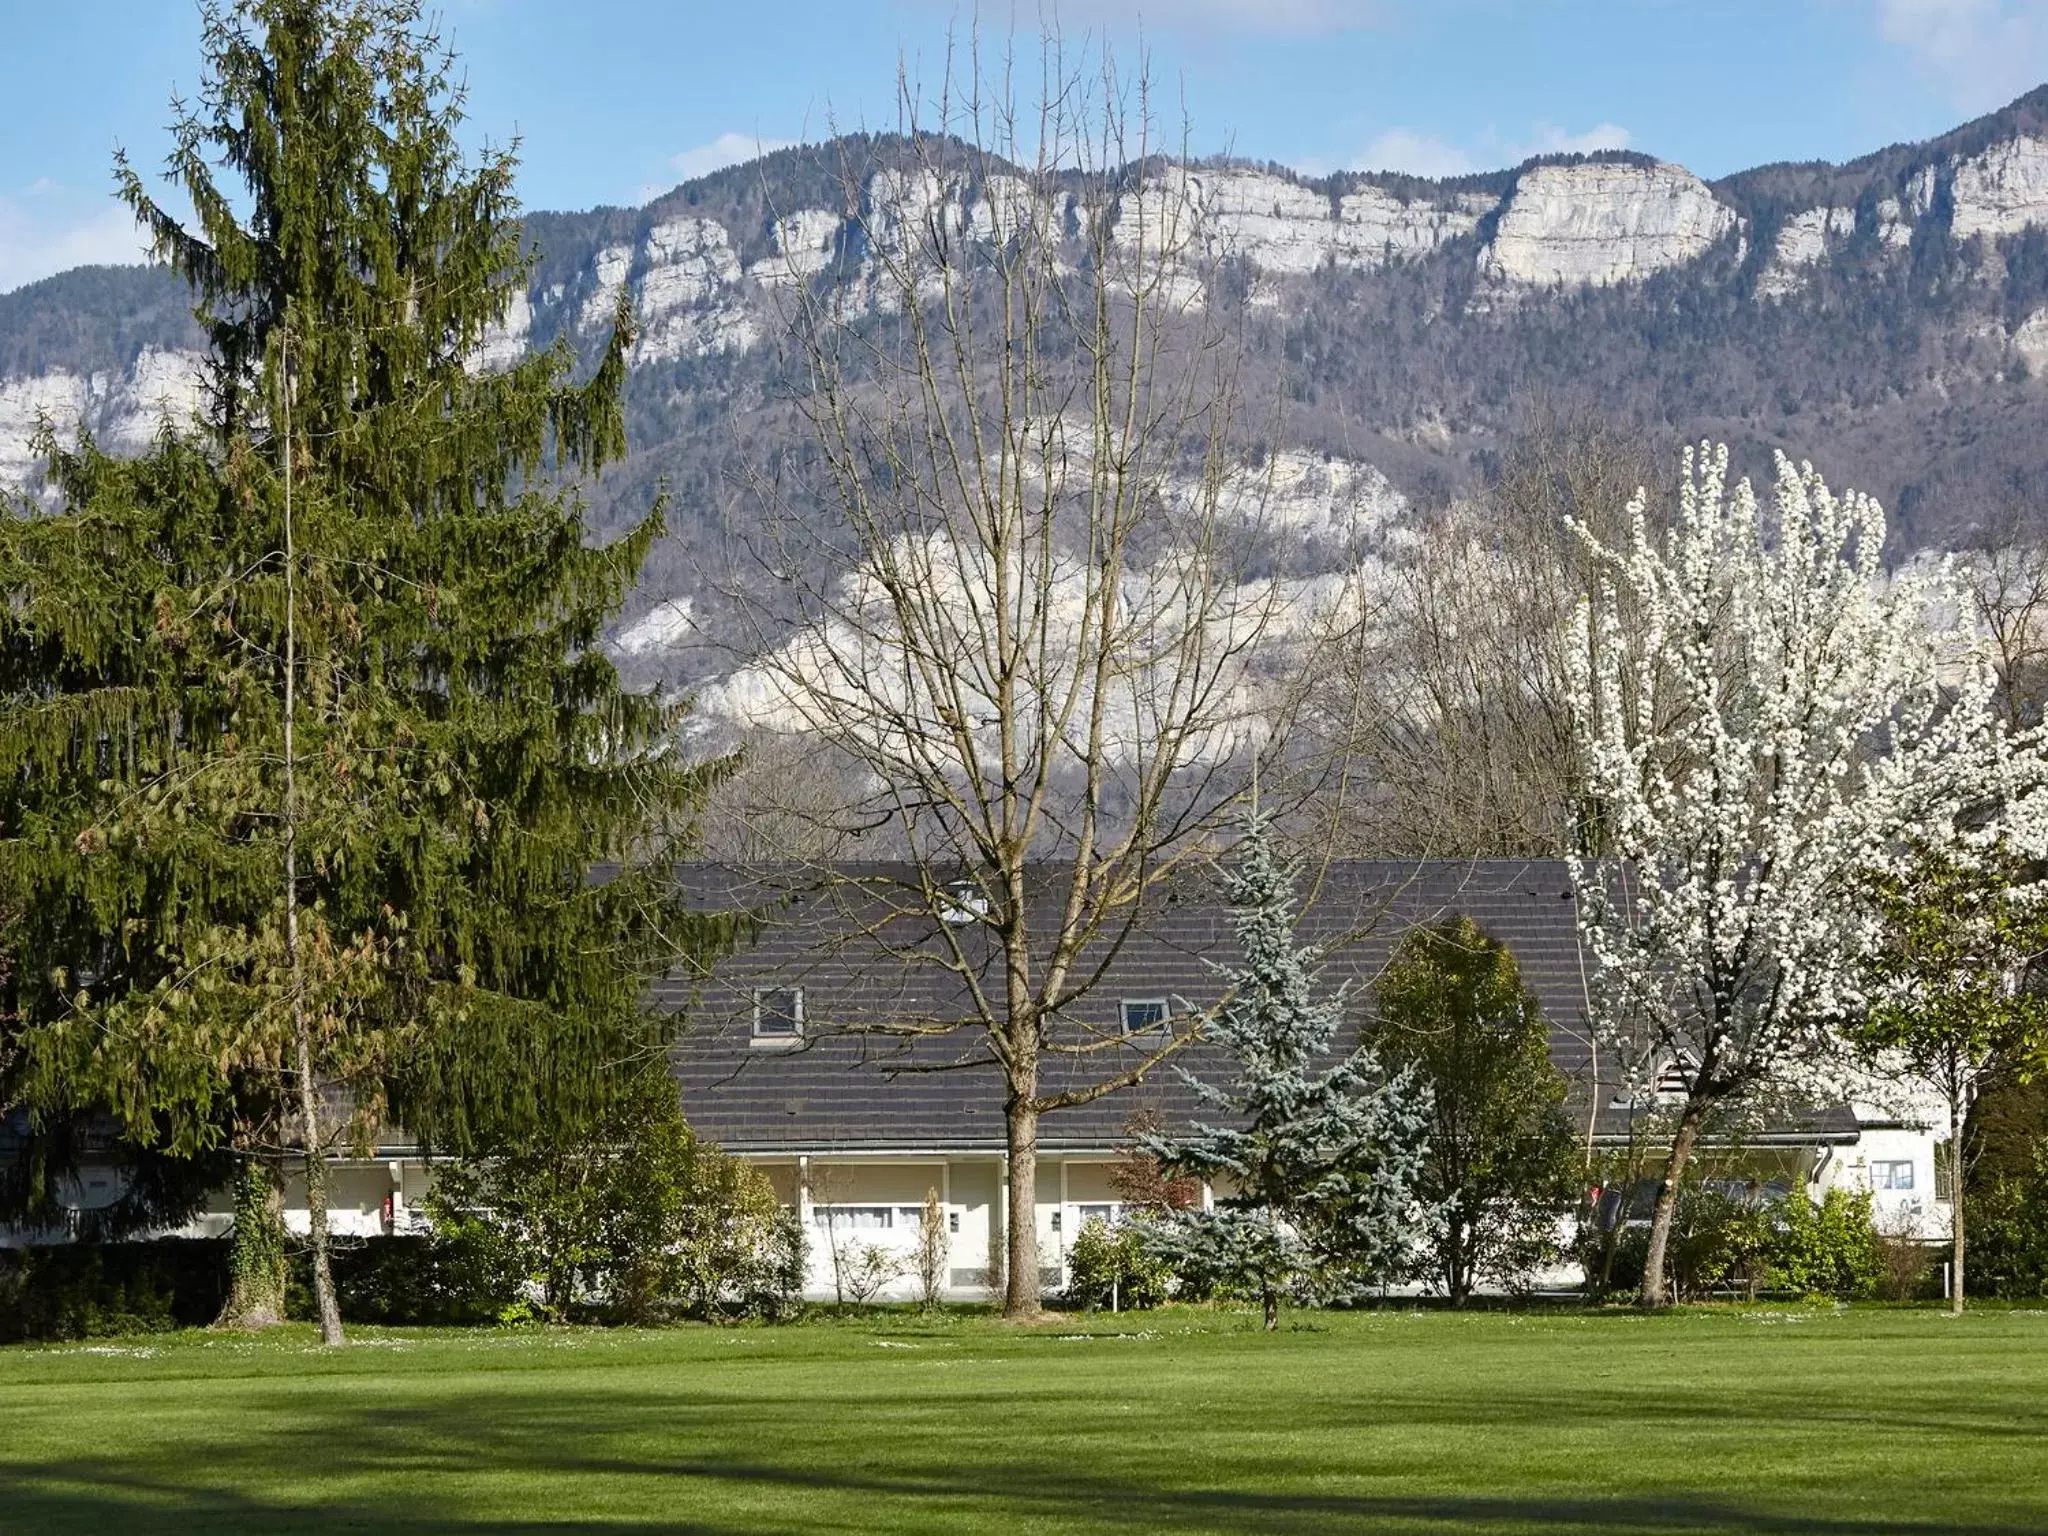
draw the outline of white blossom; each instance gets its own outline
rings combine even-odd
[[[1885,516],[1870,496],[1832,493],[1810,466],[1780,458],[1768,515],[1746,479],[1729,488],[1726,448],[1687,450],[1680,505],[1669,534],[1655,538],[1639,492],[1626,546],[1611,549],[1579,529],[1605,570],[1599,601],[1581,605],[1573,638],[1572,699],[1586,756],[1595,855],[1573,861],[1582,929],[1603,976],[1606,1052],[1640,1093],[1674,1059],[1689,1074],[1688,1116],[1728,1101],[1840,1102],[1855,1066],[1838,1026],[1861,1008],[1862,961],[1876,937],[1876,919],[1858,896],[1870,872],[1893,865],[1913,842],[1966,859],[2004,837],[2010,846],[2040,851],[2048,825],[2039,743],[2006,734],[1992,705],[1994,678],[1946,563],[1887,576],[1881,564]]]

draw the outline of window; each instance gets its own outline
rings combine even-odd
[[[838,1231],[853,1230],[879,1231],[893,1229],[896,1208],[885,1206],[824,1205],[813,1207],[813,1225]]]
[[[1077,1230],[1084,1229],[1090,1221],[1100,1221],[1106,1225],[1114,1225],[1118,1217],[1118,1205],[1114,1203],[1080,1203],[1074,1207],[1077,1220]]]
[[[803,1035],[803,995],[800,989],[767,988],[755,990],[752,1036],[756,1042],[781,1044],[799,1042]]]
[[[1874,1190],[1911,1190],[1915,1187],[1913,1162],[1909,1160],[1876,1160],[1870,1164],[1871,1185]]]
[[[1160,1029],[1166,1024],[1169,1016],[1169,1005],[1166,999],[1124,999],[1121,1003],[1121,1022],[1124,1033],[1133,1034]]]
[[[959,881],[947,886],[938,909],[940,920],[949,926],[962,927],[986,919],[992,909],[990,901],[971,881]]]

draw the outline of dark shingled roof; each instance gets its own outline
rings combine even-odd
[[[931,917],[905,915],[908,866],[874,865],[762,872],[699,863],[684,870],[694,902],[709,910],[751,909],[762,915],[756,936],[698,978],[673,977],[658,990],[661,1004],[689,1015],[674,1060],[687,1115],[699,1132],[738,1152],[862,1149],[998,1150],[1003,1146],[1002,1087],[979,1029],[913,1039],[876,1028],[972,1018],[964,980],[935,962],[942,947]],[[1347,987],[1346,1050],[1371,1010],[1373,981],[1404,933],[1460,912],[1509,946],[1549,1025],[1552,1058],[1571,1083],[1572,1113],[1580,1126],[1597,1099],[1601,1138],[1625,1133],[1611,1078],[1596,1085],[1588,1013],[1589,959],[1580,948],[1568,870],[1553,860],[1339,861],[1327,866],[1301,916],[1299,934],[1325,949],[1325,983]],[[1237,945],[1212,874],[1186,875],[1151,898],[1122,945],[1088,958],[1103,967],[1099,982],[1073,1010],[1072,1040],[1099,1040],[1115,1029],[1121,999],[1170,998],[1200,1010],[1223,991],[1214,965],[1233,962]],[[1148,1110],[1170,1123],[1186,1116],[1193,1099],[1170,1064],[1100,1099],[1044,1116],[1039,1145],[1048,1152],[1103,1149],[1124,1143],[1133,1116]],[[802,988],[806,1040],[800,1049],[763,1049],[751,1041],[755,988]],[[1092,1056],[1049,1056],[1043,1075],[1048,1092],[1100,1080],[1142,1059],[1137,1049],[1118,1042]],[[1048,867],[1033,878],[1033,905],[1052,901],[1060,871]],[[1853,1118],[1832,1111],[1806,1133],[1854,1134]],[[1179,1059],[1200,1071],[1204,1059],[1199,1046]]]

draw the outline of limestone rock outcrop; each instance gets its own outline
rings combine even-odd
[[[167,420],[175,427],[186,427],[203,402],[203,360],[195,353],[144,346],[125,371],[82,374],[59,369],[35,375],[0,378],[0,489],[31,483],[43,466],[32,445],[42,423],[47,421],[61,443],[75,442],[81,428],[90,430],[101,446],[119,454],[144,452]]]
[[[803,208],[776,219],[773,230],[774,254],[751,269],[750,275],[767,284],[802,283],[814,277],[830,263],[845,221],[840,216],[824,209]]]
[[[1427,253],[1451,238],[1469,233],[1495,200],[1487,195],[1461,195],[1438,201],[1404,201],[1372,184],[1335,197],[1275,173],[1231,168],[1170,169],[1152,177],[1120,201],[1114,230],[1119,243],[1132,249],[1142,237],[1147,248],[1209,259],[1239,258],[1268,276],[1299,276],[1330,266],[1370,270]]]
[[[711,218],[685,217],[662,222],[649,231],[641,247],[641,274],[637,282],[635,310],[642,328],[632,356],[636,363],[658,362],[744,349],[760,338],[761,326],[739,290],[741,268],[724,225]]]
[[[1473,232],[1480,219],[1494,208],[1498,199],[1486,194],[1458,194],[1440,205],[1417,201],[1404,202],[1379,187],[1368,185],[1340,198],[1333,254],[1338,266],[1370,268],[1426,254],[1448,240]]]
[[[499,322],[489,327],[481,343],[469,361],[469,366],[476,372],[496,372],[510,367],[526,354],[534,313],[530,294],[523,285],[509,296],[505,313]]]
[[[1952,182],[1952,233],[1958,237],[2014,234],[2030,226],[2048,224],[2048,139],[2024,135],[2004,142],[1956,164]]]
[[[1761,297],[1781,298],[1797,290],[1804,283],[1808,270],[1824,260],[1831,242],[1847,238],[1855,232],[1855,209],[1843,207],[1818,207],[1800,211],[1789,218],[1779,230],[1770,258],[1759,278],[1757,292]]]
[[[1499,216],[1494,235],[1480,255],[1481,271],[1494,280],[1535,286],[1606,285],[1640,278],[1700,258],[1734,227],[1737,215],[1692,173],[1676,165],[1594,161],[1536,166],[1522,174]]]
[[[633,248],[627,245],[610,245],[598,251],[592,264],[595,275],[595,286],[582,305],[577,321],[578,329],[589,332],[609,325],[632,266]]]

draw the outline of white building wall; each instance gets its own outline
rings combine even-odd
[[[1938,1196],[1936,1177],[1937,1147],[1946,1141],[1930,1127],[1882,1122],[1863,1126],[1857,1143],[1831,1148],[1816,1169],[1811,1193],[1817,1201],[1836,1188],[1872,1195],[1874,1219],[1882,1232],[1934,1241],[1945,1239],[1950,1233],[1951,1204]]]
[[[806,1298],[826,1302],[845,1294],[844,1275],[835,1275],[833,1248],[840,1247],[842,1271],[870,1246],[891,1256],[898,1270],[875,1298],[892,1301],[916,1300],[921,1289],[917,1268],[921,1222],[916,1217],[928,1189],[938,1189],[947,1222],[944,1296],[957,1302],[993,1299],[992,1277],[1000,1273],[1007,1172],[1002,1158],[878,1154],[805,1157],[800,1173],[806,1197],[798,1205],[809,1245]],[[1116,1201],[1108,1186],[1108,1160],[1040,1156],[1034,1224],[1041,1258],[1041,1286],[1049,1294],[1065,1285],[1067,1251],[1087,1216]]]

